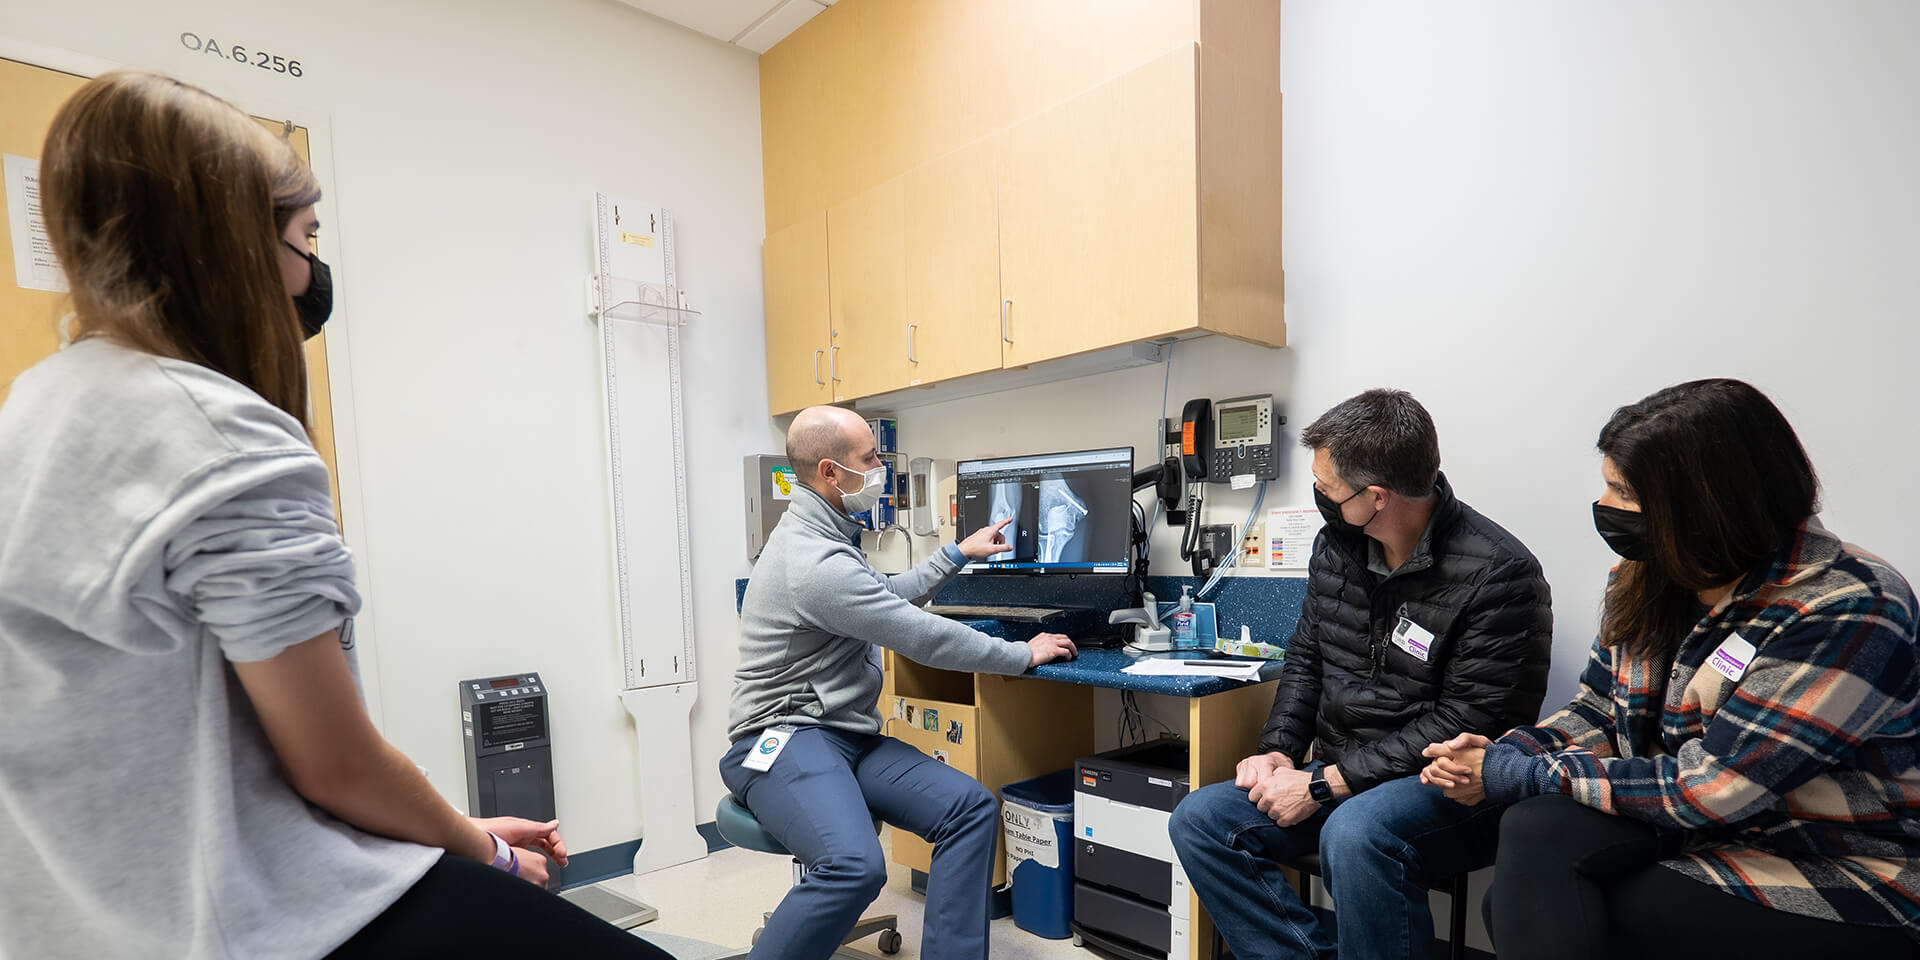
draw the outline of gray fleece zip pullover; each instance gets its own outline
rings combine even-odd
[[[729,740],[737,740],[777,724],[818,725],[867,735],[882,729],[877,704],[882,685],[879,650],[882,646],[930,667],[1014,676],[1028,670],[1031,649],[1024,643],[1001,640],[918,608],[960,572],[949,551],[942,551],[909,572],[890,576],[875,570],[851,540],[859,527],[811,489],[800,485],[758,560],[745,594],[741,614],[741,660],[729,712]]]

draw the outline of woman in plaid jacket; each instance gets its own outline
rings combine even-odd
[[[1810,949],[1865,956],[1913,956],[1920,950],[1920,680],[1914,593],[1891,565],[1829,534],[1816,517],[1818,479],[1790,424],[1760,391],[1738,380],[1705,380],[1671,387],[1615,412],[1599,437],[1605,493],[1594,506],[1596,527],[1624,560],[1609,579],[1599,636],[1573,703],[1536,726],[1517,728],[1494,742],[1468,734],[1429,748],[1424,778],[1461,802],[1519,802],[1504,818],[1491,901],[1491,927],[1501,958],[1630,956],[1801,956]]]

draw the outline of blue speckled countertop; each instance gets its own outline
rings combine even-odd
[[[1248,624],[1255,640],[1284,646],[1290,637],[1305,597],[1305,579],[1289,577],[1227,577],[1209,600],[1214,601],[1221,635],[1237,637],[1240,624]],[[1120,671],[1141,656],[1122,649],[1082,649],[1074,661],[1047,664],[1029,671],[1027,675],[1054,681],[1180,697],[1208,696],[1244,686],[1242,682],[1216,677],[1193,677],[1128,675]],[[1042,578],[962,577],[940,595],[942,603],[1067,604],[1078,598],[1106,610],[1115,605],[1109,596],[1077,598],[1068,592],[1076,589],[1062,577],[1041,585]],[[1039,631],[1036,625],[986,620],[965,622],[970,626],[1003,639],[1023,641]],[[1192,577],[1151,577],[1148,586],[1161,601],[1178,599],[1182,585],[1199,585]],[[1262,668],[1261,681],[1278,678],[1282,663],[1275,661]],[[1116,578],[1082,578],[1078,583],[1099,590]],[[747,579],[739,579],[736,585],[737,601],[744,598]]]
[[[1046,664],[1029,671],[1029,675],[1048,680],[1179,697],[1201,697],[1224,692],[1244,686],[1244,682],[1218,677],[1191,677],[1133,675],[1120,672],[1139,657],[1123,650],[1109,649],[1082,650],[1076,659],[1070,662]],[[1282,668],[1281,661],[1271,661],[1262,668],[1260,681],[1278,679]]]
[[[1243,687],[1244,682],[1218,677],[1188,677],[1126,674],[1121,671],[1142,656],[1117,649],[1086,649],[1071,661],[1046,664],[1028,671],[1027,675],[1046,680],[1179,697],[1202,697]],[[1273,661],[1262,667],[1261,681],[1277,679],[1282,668],[1281,661]],[[1196,655],[1184,654],[1181,659],[1194,659]]]

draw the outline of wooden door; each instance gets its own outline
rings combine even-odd
[[[12,230],[0,230],[0,405],[4,402],[13,380],[59,347],[59,317],[71,307],[67,294],[23,287],[16,275]],[[0,153],[33,158],[39,158],[50,123],[59,106],[85,82],[86,78],[8,60],[0,60],[0,88],[8,91],[0,110]]]
[[[4,401],[14,379],[59,348],[59,317],[72,308],[69,295],[21,287],[15,272],[11,231],[0,229],[0,405]],[[13,60],[0,59],[0,87],[8,94],[0,104],[0,153],[39,158],[48,129],[60,106],[89,79]],[[313,428],[312,442],[328,468],[337,521],[341,517],[326,352],[325,333],[305,345],[309,378],[309,420]],[[308,129],[295,125],[289,137],[302,159],[310,161]],[[259,122],[277,132],[285,132],[285,123],[256,117]],[[324,256],[326,252],[316,243],[315,252]]]
[[[1012,367],[1194,328],[1198,323],[1195,52],[1191,45],[1010,128],[1000,168],[1000,248],[1006,319],[1005,365]]]
[[[904,178],[896,177],[827,209],[827,245],[830,313],[832,318],[835,381],[833,400],[846,401],[906,387],[908,382],[904,234]]]
[[[779,415],[833,400],[829,377],[830,321],[828,311],[827,219],[823,212],[767,236],[764,247],[766,357],[770,414]]]
[[[997,139],[988,137],[908,173],[905,179],[905,289],[910,386],[1001,368],[1002,362],[1000,327],[1000,259],[994,175]]]

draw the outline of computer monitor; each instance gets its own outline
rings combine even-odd
[[[1002,530],[1013,551],[967,565],[968,574],[1030,574],[1063,573],[1120,574],[1128,573],[1132,498],[1132,447],[961,461],[956,464],[958,523],[962,536],[1011,516],[1014,520]]]

